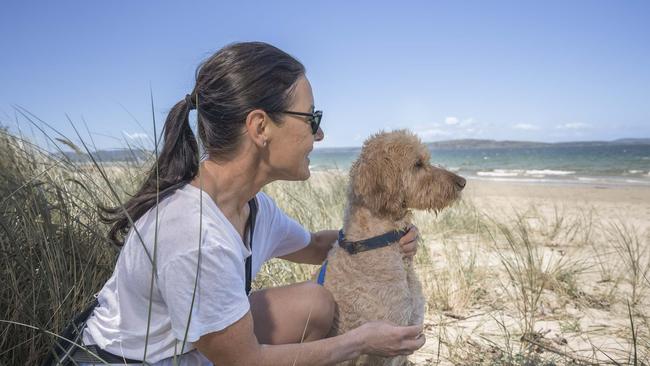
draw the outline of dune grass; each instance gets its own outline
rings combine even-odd
[[[427,298],[427,345],[412,358],[416,364],[514,365],[633,364],[650,364],[650,305],[648,297],[650,258],[648,247],[650,233],[620,220],[600,220],[592,208],[575,211],[553,206],[551,215],[542,213],[542,208],[531,206],[524,212],[494,214],[482,212],[474,202],[464,199],[439,214],[416,212],[414,217],[421,234],[421,245],[415,261]],[[87,304],[111,274],[118,251],[105,240],[106,227],[98,219],[97,204],[114,204],[134,191],[152,160],[136,160],[122,163],[100,164],[108,180],[101,178],[97,166],[69,161],[62,156],[55,156],[6,131],[0,131],[0,284],[0,365],[38,365],[55,339],[46,331],[59,333],[68,321]],[[283,210],[310,230],[339,228],[342,224],[347,184],[345,173],[316,173],[308,182],[276,182],[264,188]],[[310,280],[318,266],[292,264],[282,260],[271,260],[263,266],[254,283],[254,289]],[[609,319],[601,328],[585,321],[593,312]],[[63,145],[75,146],[63,139]]]
[[[86,172],[63,160],[58,160],[27,142],[4,132],[0,134],[1,157],[0,162],[0,265],[2,269],[0,304],[0,319],[26,324],[59,333],[65,325],[91,298],[112,272],[117,251],[108,245],[105,239],[104,229],[99,223],[95,206],[97,202],[105,202],[104,187],[92,178],[92,172]],[[3,324],[0,329],[0,361],[5,365],[36,364],[42,357],[52,339],[37,330],[25,327]]]

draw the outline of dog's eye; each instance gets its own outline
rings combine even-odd
[[[424,167],[424,164],[422,160],[418,160],[415,165],[415,168],[420,169]]]

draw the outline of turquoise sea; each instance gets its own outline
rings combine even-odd
[[[513,148],[488,148],[484,149],[464,148],[430,148],[432,159],[431,163],[439,165],[468,178],[501,181],[514,181],[538,183],[586,184],[591,185],[633,185],[650,186],[650,144],[636,145],[629,144],[615,145],[610,144],[595,146],[548,146],[528,148],[521,147]],[[333,170],[347,171],[360,152],[360,148],[317,148],[310,154],[310,167],[312,171]]]

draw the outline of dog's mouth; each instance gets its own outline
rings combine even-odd
[[[460,176],[455,176],[454,179],[454,187],[455,187],[457,192],[459,193],[465,188],[467,181],[466,183],[466,179]]]
[[[452,184],[454,193],[450,204],[452,204],[456,202],[461,199],[462,193],[465,187],[467,182],[465,178],[459,176],[455,176]]]
[[[431,209],[438,212],[455,203],[461,199],[462,193],[467,183],[466,179],[453,173],[448,172],[447,178],[443,188],[436,194],[432,202],[430,203],[431,207],[426,209]]]

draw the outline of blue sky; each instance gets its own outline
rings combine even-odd
[[[149,87],[153,89],[156,119],[161,127],[168,109],[192,89],[195,68],[204,58],[232,41],[265,40],[297,57],[307,68],[318,108],[324,110],[322,147],[359,146],[367,136],[381,129],[410,128],[427,141],[463,138],[509,139],[546,141],[609,140],[625,137],[650,137],[650,1],[430,1],[424,2],[340,1],[215,2],[189,1],[25,1],[5,3],[0,14],[0,123],[31,135],[30,125],[14,111],[14,105],[23,106],[70,137],[75,136],[65,117],[66,112],[83,130],[84,119],[99,148],[122,147],[152,134]]]

